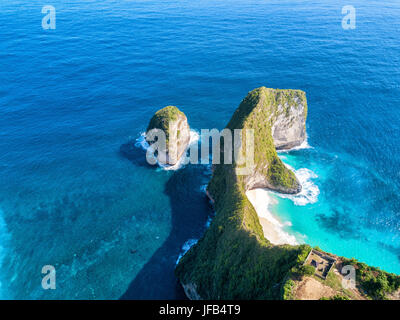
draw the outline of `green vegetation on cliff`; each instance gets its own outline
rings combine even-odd
[[[152,129],[160,129],[164,131],[166,135],[166,141],[168,144],[169,138],[169,126],[170,122],[177,120],[178,116],[180,115],[185,116],[183,112],[182,112],[175,106],[167,106],[157,111],[153,116],[150,121],[146,131],[147,132]]]
[[[301,265],[311,249],[308,245],[292,246],[288,245],[274,246],[264,237],[257,213],[245,195],[248,189],[249,177],[236,175],[237,163],[221,164],[214,167],[213,177],[208,186],[208,191],[214,201],[216,215],[204,236],[180,261],[176,269],[176,275],[183,284],[194,284],[197,292],[203,299],[277,299],[281,297],[281,286],[292,268]],[[255,147],[255,173],[262,175],[268,185],[278,191],[296,192],[299,188],[299,184],[294,174],[278,158],[271,133],[271,126],[278,113],[284,112],[299,99],[305,100],[305,92],[294,90],[275,90],[262,87],[254,90],[244,99],[228,124],[228,129],[254,129]],[[245,137],[242,136],[242,148],[245,149]]]
[[[357,282],[365,293],[370,297],[374,299],[386,299],[388,294],[400,289],[400,276],[390,273],[384,271],[378,268],[369,266],[354,259],[349,259],[343,258],[343,263],[345,264],[354,266],[356,270],[356,278]]]
[[[338,261],[333,269],[337,268],[336,273],[331,271],[328,275],[325,281],[311,272],[311,268],[308,270],[309,265],[292,268],[289,273],[282,287],[282,298],[290,300],[296,299],[294,291],[297,285],[306,277],[311,277],[334,290],[335,295],[331,297],[321,297],[320,300],[351,300],[360,298],[381,300],[388,299],[390,294],[400,289],[400,276],[387,272],[360,262],[355,259],[348,259],[343,257],[333,256]],[[342,282],[341,271],[343,267],[349,265],[354,266],[356,270],[356,288],[353,290],[343,287]],[[324,252],[319,248],[317,249],[325,254],[330,255],[330,253]]]
[[[275,148],[271,130],[272,125],[280,114],[289,114],[291,108],[295,108],[301,102],[305,107],[305,115],[307,112],[307,103],[305,93],[299,90],[289,90],[271,89],[263,87],[252,90],[241,103],[226,127],[232,130],[241,128],[254,130],[254,142],[255,148],[254,161],[256,165],[255,172],[265,177],[270,187],[282,192],[289,193],[297,193],[300,186],[293,172],[285,166],[278,156]],[[243,137],[242,142],[243,148],[245,148],[246,141]],[[209,186],[212,190],[214,182],[213,178]],[[211,195],[216,193],[211,191]],[[220,174],[217,171],[215,175]]]

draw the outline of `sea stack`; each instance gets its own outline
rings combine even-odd
[[[146,131],[146,140],[150,145],[159,139],[158,135],[154,133],[153,129],[157,129],[162,130],[165,134],[166,142],[165,146],[159,145],[157,151],[157,157],[160,164],[175,165],[185,153],[190,141],[190,129],[186,115],[175,106],[167,106],[157,111],[151,119]]]

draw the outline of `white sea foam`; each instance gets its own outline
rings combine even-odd
[[[304,206],[308,204],[312,204],[317,202],[320,191],[318,187],[313,180],[319,177],[311,170],[306,168],[302,168],[297,170],[286,164],[285,165],[294,172],[302,187],[302,191],[295,195],[277,193],[275,194],[282,198],[287,198],[293,201],[295,205],[300,206]]]
[[[313,148],[313,147],[309,145],[307,136],[306,138],[300,145],[289,149],[283,149],[278,151],[281,152],[285,153],[296,150],[309,149]]]
[[[207,220],[205,226],[207,230],[210,226],[213,219],[213,217],[209,216]]]
[[[182,251],[179,255],[178,260],[177,258],[176,264],[178,264],[181,258],[185,255],[187,251],[189,251],[191,247],[195,245],[198,241],[198,239],[189,239],[184,243],[182,247]]]
[[[142,132],[139,137],[139,138],[136,139],[136,141],[135,146],[139,148],[139,147],[146,151],[149,147],[149,145],[146,140],[145,137],[145,132]]]
[[[157,163],[162,170],[177,170],[183,167],[183,164],[184,166],[187,155],[187,151],[192,144],[198,143],[200,137],[199,133],[194,130],[190,130],[190,140],[186,151],[175,165],[168,165],[162,164],[157,161]],[[151,147],[146,140],[145,136],[145,132],[143,132],[136,140],[135,146],[139,148],[141,148],[146,151]]]
[[[272,198],[268,189],[259,188],[247,191],[246,194],[247,197],[252,204],[258,215],[262,226],[265,238],[269,240],[272,244],[279,245],[286,244],[297,245],[298,243],[295,237],[284,230],[284,226],[292,224],[289,222],[282,222],[277,219],[270,211],[270,205],[276,204],[276,200]]]

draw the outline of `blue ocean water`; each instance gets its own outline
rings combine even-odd
[[[342,7],[349,2],[337,0],[279,0],[172,1],[76,0],[28,1],[0,1],[0,297],[35,299],[174,298],[183,296],[173,274],[174,266],[187,240],[200,238],[212,213],[202,189],[209,179],[209,167],[189,165],[177,171],[166,171],[148,166],[140,149],[127,159],[119,152],[121,145],[138,138],[145,129],[153,112],[166,105],[176,105],[185,112],[193,129],[224,127],[243,97],[252,89],[261,86],[306,90],[309,106],[307,127],[309,148],[281,154],[285,161],[297,170],[305,168],[313,172],[312,184],[320,190],[314,200],[304,205],[282,198],[273,210],[281,219],[292,223],[287,228],[301,240],[338,254],[356,258],[400,275],[400,3],[396,0],[375,1],[355,0],[351,3],[357,10],[357,24],[354,30],[341,29]],[[56,30],[42,30],[42,6],[51,4],[57,9]],[[42,290],[43,265],[54,265],[57,272],[57,290]]]

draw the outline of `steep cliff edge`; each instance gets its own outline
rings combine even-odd
[[[189,297],[208,299],[278,299],[280,295],[280,286],[291,269],[302,261],[310,250],[309,246],[272,245],[264,236],[257,214],[245,194],[246,190],[261,187],[266,187],[280,192],[293,193],[300,191],[301,187],[295,176],[282,162],[277,155],[272,132],[276,120],[286,124],[286,130],[291,130],[296,120],[292,113],[295,109],[297,114],[303,113],[303,117],[297,117],[303,126],[306,116],[307,105],[304,92],[297,90],[278,90],[261,87],[250,92],[235,112],[227,126],[228,129],[254,129],[254,167],[248,175],[237,175],[237,169],[241,167],[235,161],[231,164],[220,164],[215,166],[207,191],[214,202],[216,215],[204,236],[180,261],[176,269],[176,273]],[[295,138],[294,134],[289,143],[300,144],[303,139],[300,135]],[[246,133],[242,134],[241,149],[246,150]]]
[[[244,176],[244,184],[246,190],[257,188],[267,188],[284,193],[297,193],[301,191],[301,186],[293,172],[286,167],[277,155],[276,146],[282,147],[293,146],[297,146],[304,142],[305,138],[305,122],[307,115],[307,102],[305,93],[300,90],[284,90],[261,87],[251,91],[238,107],[227,126],[228,129],[250,129],[254,130],[254,161],[255,167],[250,174]],[[213,179],[208,188],[210,194],[214,194],[213,189]],[[246,143],[244,135],[242,138],[242,148],[245,149]]]
[[[190,128],[186,117],[184,113],[174,106],[168,106],[157,111],[153,116],[150,121],[146,131],[146,140],[151,144],[156,140],[151,134],[151,129],[160,129],[165,133],[166,141],[165,147],[158,149],[158,160],[163,164],[175,165],[186,151],[190,141]]]
[[[294,90],[276,90],[262,87],[251,91],[238,107],[227,126],[230,129],[254,129],[255,150],[254,155],[254,167],[248,175],[238,175],[237,170],[240,166],[236,163],[214,165],[212,178],[207,188],[207,194],[214,204],[216,214],[209,228],[201,239],[182,258],[176,268],[175,272],[189,299],[305,299],[309,298],[316,299],[395,299],[400,296],[400,276],[388,273],[352,259],[348,259],[325,253],[335,258],[337,262],[325,281],[310,272],[309,266],[302,266],[311,249],[310,245],[272,245],[264,236],[257,213],[245,195],[246,191],[255,188],[264,187],[284,193],[297,193],[301,187],[294,174],[282,162],[277,156],[276,148],[284,149],[300,145],[306,139],[305,124],[307,113],[307,103],[304,91]],[[346,265],[353,265],[357,271],[356,288],[349,290],[342,287],[342,268]],[[241,148],[246,149],[246,139],[242,135]],[[223,149],[219,158],[223,159]]]
[[[276,98],[278,104],[274,113],[275,116],[271,119],[271,131],[274,141],[275,146],[277,150],[290,149],[301,145],[306,139],[307,102],[305,92],[298,90],[281,90],[265,89],[269,91],[271,96]]]

